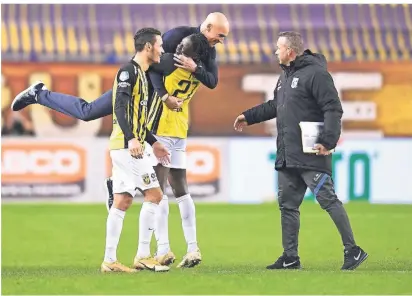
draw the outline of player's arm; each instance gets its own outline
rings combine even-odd
[[[145,141],[149,143],[153,148],[153,152],[156,157],[158,160],[162,165],[166,165],[170,164],[170,153],[162,143],[157,141],[157,140],[151,132],[147,129],[146,130],[146,134]]]
[[[149,71],[148,73],[149,73],[150,80],[152,84],[154,89],[161,98],[162,98],[167,94],[168,94],[163,83],[163,75],[157,72],[153,71]]]
[[[134,136],[132,129],[127,119],[127,107],[129,103],[132,98],[132,90],[137,78],[134,72],[133,68],[126,66],[120,69],[117,74],[116,78],[117,86],[115,96],[114,111],[118,123],[127,141],[133,140]]]
[[[182,105],[182,101],[170,95],[165,88],[163,80],[163,77],[168,75],[173,72],[176,68],[174,60],[174,54],[167,53],[162,56],[160,63],[154,65],[150,68],[148,73],[154,89],[168,108],[172,110],[178,108]]]
[[[164,53],[161,58],[160,63],[156,64],[153,64],[149,69],[148,73],[152,84],[154,89],[161,98],[166,98],[167,92],[165,88],[163,80],[163,76],[166,76],[170,70],[169,68],[174,65],[169,61],[172,60],[173,62],[173,54],[168,53]]]
[[[189,35],[187,31],[191,28],[187,27],[178,27],[165,32],[162,36],[163,44],[163,48],[165,52],[165,56],[168,53],[172,54],[175,52],[178,45],[185,36]],[[154,89],[163,100],[167,98],[166,94],[168,94],[163,83],[163,75],[157,71],[149,71],[149,76]]]
[[[163,48],[165,52],[166,53],[170,53],[174,54],[178,45],[179,45],[183,38],[190,35],[190,34],[194,33],[191,27],[181,26],[169,30],[162,35],[163,44]]]
[[[340,99],[332,78],[330,74],[325,70],[318,70],[313,75],[311,88],[312,94],[324,115],[324,127],[323,132],[320,137],[319,142],[321,144],[328,150],[335,148],[339,139],[341,132],[341,122],[343,111]]]
[[[165,88],[163,80],[163,76],[166,76],[173,72],[176,67],[174,65],[173,54],[168,53],[164,53],[166,54],[163,54],[159,63],[155,64],[152,65],[149,69],[148,73],[154,89],[160,97],[164,97],[167,93],[167,91]]]
[[[217,86],[218,82],[218,68],[216,60],[214,57],[211,57],[205,65],[201,63],[199,63],[195,70],[194,75],[202,84],[211,89],[213,89]]]
[[[218,69],[216,59],[216,53],[214,50],[209,59],[205,65],[198,65],[195,70],[194,75],[201,83],[207,87],[212,89],[216,87],[218,83]],[[163,47],[166,53],[175,53],[177,47],[184,37],[188,36],[193,33],[190,27],[178,27],[168,31],[164,33],[162,37],[163,41]],[[164,82],[158,79],[161,77],[157,76],[157,82]],[[167,92],[162,90],[162,93],[166,94]]]
[[[149,131],[151,130],[146,129],[146,134],[145,141],[148,142],[152,147],[153,145],[153,144],[157,142],[156,136],[155,138],[154,135]]]
[[[243,114],[248,125],[250,125],[266,121],[275,118],[277,115],[277,89],[279,84],[280,78],[279,78],[274,91],[274,98],[264,103],[254,107],[242,113]]]

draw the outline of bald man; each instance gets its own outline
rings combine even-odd
[[[65,94],[48,91],[47,86],[40,82],[36,82],[16,96],[11,106],[12,111],[18,111],[32,104],[39,104],[69,116],[85,121],[89,121],[104,117],[112,114],[112,90],[109,90],[101,96],[90,103],[81,98]],[[208,58],[201,61],[206,67],[197,67],[192,59],[181,56],[176,58],[178,66],[189,71],[193,71],[194,75],[206,77],[202,79],[208,87],[212,88],[216,87],[218,80],[218,76],[215,45],[224,41],[229,32],[229,23],[225,15],[219,12],[214,12],[209,14],[204,22],[198,27],[178,27],[165,32],[162,37],[165,53],[174,53],[179,43],[186,37],[192,34],[200,32],[205,35],[208,40],[210,47]],[[175,97],[171,96],[165,97],[165,89],[161,80],[161,76],[149,75],[155,79],[149,85],[149,87],[153,86],[162,96],[167,107],[171,109],[177,108],[180,104]]]
[[[186,147],[187,143],[186,132],[186,127],[180,125],[181,132],[175,132],[180,128],[157,129],[162,116],[155,116],[152,131],[156,137],[170,152],[171,160],[169,164],[158,163],[155,169],[164,194],[168,180],[178,203],[182,221],[182,226],[187,246],[187,252],[177,267],[193,267],[201,263],[201,254],[197,243],[195,205],[188,189],[186,174]],[[205,36],[209,44],[206,55],[200,59],[202,64],[197,65],[191,58],[181,55],[175,55],[176,66],[187,71],[209,88],[216,88],[218,81],[218,72],[215,45],[223,42],[229,32],[229,22],[223,14],[215,12],[208,15],[205,21],[198,27],[179,27],[166,32],[163,36],[165,52],[175,52],[176,48],[182,39],[192,34],[201,33]],[[168,233],[168,219],[169,209],[168,198],[165,194],[159,205],[159,217],[157,229],[155,233],[158,244],[156,259],[160,262],[174,261],[174,256],[170,249]],[[150,80],[156,93],[161,97],[164,106],[175,112],[188,112],[181,108],[182,101],[167,91],[164,84],[168,82],[163,76],[153,71],[149,71]],[[193,91],[189,80],[178,72],[181,89],[177,95],[181,98],[187,98]],[[183,120],[180,116],[180,120],[172,119],[180,122]]]
[[[216,61],[216,52],[215,45],[219,43],[223,43],[229,32],[229,23],[225,15],[219,12],[215,12],[209,14],[204,22],[198,27],[189,27],[183,26],[172,29],[168,31],[162,36],[164,44],[163,45],[164,51],[174,53],[178,44],[180,43],[182,39],[192,34],[201,33],[207,38],[210,46],[209,53],[206,59],[203,59],[202,62],[205,66],[205,68],[197,66],[192,59],[182,56],[176,56],[177,66],[191,72],[196,76],[201,76],[206,77],[206,85],[211,88],[216,88],[218,81],[218,69]],[[176,98],[168,95],[163,83],[162,75],[152,72],[149,72],[151,82],[155,90],[162,98],[162,99],[171,110],[179,107],[179,105]]]
[[[205,21],[198,27],[177,27],[166,32],[163,36],[163,47],[166,53],[175,53],[178,45],[186,37],[195,33],[201,33],[207,38],[209,45],[208,54],[202,57],[199,67],[191,58],[180,55],[175,56],[176,66],[190,72],[200,81],[209,88],[216,88],[218,81],[218,72],[215,45],[224,41],[229,32],[229,22],[223,13],[215,12],[208,15]],[[94,120],[112,114],[112,90],[108,91],[97,99],[90,103],[78,97],[48,91],[42,81],[34,84],[17,96],[12,103],[12,111],[18,111],[31,104],[37,103],[75,118],[85,121]],[[176,167],[170,166],[163,173],[169,173],[169,182],[174,182],[173,190],[178,202],[182,220],[182,225],[187,246],[187,252],[177,267],[193,267],[201,263],[201,255],[197,243],[195,209],[193,201],[188,191],[186,177],[186,163],[185,158]],[[170,248],[168,233],[168,219],[169,209],[168,198],[165,194],[159,206],[158,217],[158,225],[155,231],[157,243],[157,249],[156,260],[165,265],[169,265],[174,262],[175,257]],[[154,95],[155,91],[162,99],[166,107],[172,110],[179,110],[182,101],[167,93],[162,76],[149,70],[150,90]],[[107,198],[107,207],[109,210],[113,202],[112,182],[110,178],[106,180]],[[181,146],[175,145],[171,148],[177,154],[185,151],[186,145]],[[159,163],[155,168],[157,173],[162,169]],[[155,135],[158,141],[162,141],[159,137]]]

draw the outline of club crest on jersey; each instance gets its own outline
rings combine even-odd
[[[126,71],[122,71],[119,76],[119,78],[121,81],[125,81],[129,79],[129,73]]]
[[[291,88],[296,88],[298,84],[299,78],[294,77],[291,84]]]
[[[149,174],[146,174],[142,175],[142,178],[145,185],[149,185],[151,181],[150,180]]]

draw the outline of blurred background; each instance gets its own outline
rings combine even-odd
[[[302,33],[307,48],[325,55],[344,107],[343,132],[337,151],[333,157],[335,187],[340,199],[345,202],[361,200],[373,203],[412,203],[412,40],[412,9],[410,5],[253,5],[216,4],[212,5],[142,5],[111,5],[9,4],[1,6],[1,16],[2,186],[2,201],[61,201],[100,202],[104,200],[103,181],[111,172],[108,141],[112,126],[111,116],[90,122],[82,122],[37,105],[12,113],[9,105],[15,96],[33,82],[42,79],[50,90],[70,94],[92,101],[111,88],[118,67],[133,55],[133,33],[142,27],[153,26],[164,32],[180,25],[199,26],[209,12],[219,11],[225,13],[231,25],[231,32],[225,43],[217,46],[219,69],[219,86],[211,91],[202,86],[192,101],[188,154],[188,175],[191,193],[198,201],[244,203],[258,203],[276,200],[276,173],[273,168],[276,155],[276,130],[274,120],[248,128],[241,134],[233,132],[233,121],[239,113],[271,98],[280,70],[274,57],[277,33],[292,30]],[[305,199],[314,199],[308,190]]]

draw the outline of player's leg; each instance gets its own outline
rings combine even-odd
[[[175,256],[171,250],[170,247],[168,232],[168,223],[169,207],[167,195],[164,194],[158,208],[156,221],[157,223],[154,232],[157,243],[157,250],[155,258],[160,264],[168,266],[172,264],[175,260]],[[151,146],[150,148],[146,142],[145,154],[149,156],[153,160],[154,170],[159,181],[162,192],[165,190],[167,183],[167,176],[169,172],[169,168],[161,165],[157,165],[157,161],[155,157],[152,157]],[[107,178],[105,181],[106,197],[106,205],[108,212],[113,204],[113,183],[111,178]],[[172,143],[166,138],[158,137],[158,141],[161,141],[170,152]]]
[[[322,208],[322,209],[326,210],[334,222],[341,236],[342,242],[344,246],[344,263],[341,269],[356,269],[363,261],[367,259],[368,254],[361,249],[355,242],[353,233],[347,213],[342,203],[338,198],[335,192],[332,178],[328,174],[320,172],[307,170],[302,170],[302,177],[307,185],[311,190]]]
[[[154,233],[157,243],[157,249],[155,258],[164,265],[168,265],[172,264],[175,260],[175,256],[171,251],[169,239],[168,228],[169,206],[168,197],[165,192],[167,184],[167,180],[170,168],[159,164],[153,168],[154,169],[159,180],[160,186],[162,190],[163,194],[162,199],[159,204],[158,216],[157,223],[158,223]]]
[[[55,92],[51,92],[47,90],[40,90],[38,96],[38,103],[42,105],[50,108],[57,111],[84,121],[89,121],[104,117],[109,115],[113,113],[112,106],[112,90],[107,91],[101,96],[95,100],[90,103],[81,98],[65,94]]]
[[[300,259],[298,255],[298,238],[300,226],[300,213],[299,208],[303,200],[307,187],[297,170],[286,168],[278,171],[278,201],[281,214],[282,242],[284,253],[272,264],[266,267],[269,269],[301,269]]]
[[[118,194],[114,194],[114,202],[113,206],[110,210],[107,218],[106,231],[106,245],[105,250],[104,261],[101,266],[101,272],[135,272],[137,269],[130,268],[124,265],[117,261],[117,249],[119,242],[123,226],[123,221],[127,210],[132,202],[132,196],[128,193],[122,193]]]
[[[159,181],[160,187],[163,193],[162,199],[159,204],[157,223],[157,226],[154,232],[157,243],[157,249],[155,259],[163,265],[168,265],[172,264],[175,260],[175,256],[171,250],[170,247],[168,231],[168,227],[169,207],[168,198],[165,192],[167,184],[167,180],[170,168],[169,166],[164,166],[161,164],[157,164],[154,168],[157,177]],[[157,140],[163,144],[169,151],[172,157],[173,153],[172,150],[173,142],[170,138],[166,137],[156,136]]]
[[[139,240],[137,253],[134,259],[133,267],[139,269],[148,269],[154,271],[168,271],[170,267],[163,266],[151,256],[150,247],[150,243],[153,232],[157,225],[159,204],[162,199],[163,194],[150,160],[145,153],[143,159],[138,159],[132,158],[131,161],[134,167],[134,172],[133,177],[135,186],[144,193],[144,201],[140,212],[139,223]]]
[[[195,205],[191,196],[188,190],[188,187],[186,175],[186,147],[187,139],[178,139],[172,152],[171,167],[169,175],[169,182],[172,188],[174,194],[177,200],[182,221],[182,226],[187,246],[187,252],[183,259],[179,264],[178,267],[193,267],[197,265],[201,262],[201,254],[197,242],[196,216]]]
[[[130,179],[128,176],[130,172],[127,161],[127,157],[125,157],[125,152],[128,153],[128,150],[113,150],[110,154],[112,159],[113,169],[114,199],[113,205],[110,210],[108,215],[106,229],[106,243],[104,261],[101,266],[101,272],[135,272],[136,270],[125,266],[117,261],[117,250],[123,226],[123,222],[127,210],[131,205],[135,190],[130,183]]]
[[[104,179],[104,186],[106,195],[105,202],[107,210],[108,212],[112,206],[114,200],[113,189],[113,182],[111,177]],[[155,156],[154,158],[153,152],[149,144],[147,142],[145,145],[145,154],[147,154],[153,161],[153,166],[157,165],[158,161],[157,160]]]
[[[12,103],[11,107],[13,111],[18,111],[29,105],[37,103],[44,106],[67,115],[84,121],[88,121],[100,118],[112,114],[112,90],[109,90],[100,97],[90,103],[78,97],[60,93],[48,91],[42,82],[37,82],[16,96]]]

